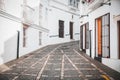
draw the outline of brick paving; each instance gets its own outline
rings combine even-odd
[[[0,80],[115,80],[106,73],[91,62],[86,58],[79,53],[78,50],[78,42],[71,42],[69,43],[60,44],[54,45],[50,45],[48,46],[33,52],[26,57],[17,61],[14,62],[8,66],[9,68],[9,69],[1,71],[0,76]],[[110,78],[108,79],[104,79],[106,78],[102,76],[104,75]]]

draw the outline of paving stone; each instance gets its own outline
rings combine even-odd
[[[40,80],[61,80],[60,77],[41,77]]]
[[[72,77],[77,76],[77,78],[80,74],[76,71],[78,70],[66,70],[68,71],[64,71],[64,75],[67,76],[71,76]]]
[[[31,68],[29,69],[23,73],[26,74],[38,74],[40,71],[40,69],[35,69],[37,68],[33,69]]]
[[[44,63],[38,63],[33,66],[31,67],[37,69],[38,70],[42,68],[43,64]]]
[[[69,63],[65,63],[67,64],[64,64],[64,68],[70,68],[68,69],[74,68],[72,64]]]
[[[63,61],[61,60],[49,60],[48,63],[61,63]]]
[[[81,72],[85,75],[101,75],[102,73],[97,70],[81,70]]]
[[[72,42],[68,43],[60,44],[61,46],[62,47],[56,48],[60,45],[50,45],[41,49],[38,50],[28,55],[25,56],[23,60],[21,59],[13,63],[15,64],[15,65],[9,68],[11,69],[6,71],[0,74],[0,80],[11,80],[17,76],[19,77],[15,80],[36,80],[36,78],[38,74],[41,70],[43,67],[43,71],[42,74],[40,78],[40,80],[85,80],[87,78],[89,80],[105,80],[101,77],[102,73],[99,70],[92,65],[91,66],[91,62],[87,61],[82,56],[75,53],[73,49],[78,50],[78,42]],[[46,64],[47,65],[43,64],[46,62],[48,53],[50,56]],[[51,50],[52,52],[53,50],[55,51],[50,54]],[[63,55],[64,55],[64,59],[63,59]],[[57,48],[56,50],[53,49]],[[63,64],[62,62],[64,60]],[[85,76],[86,78],[83,77]],[[62,78],[64,79],[61,79]]]
[[[88,78],[88,80],[107,80],[103,78],[98,78],[90,77],[92,78]]]
[[[61,75],[61,71],[57,70],[44,70],[42,74],[43,75],[47,75],[49,77],[60,76]]]
[[[35,80],[36,78],[36,76],[28,75],[21,75],[15,80]]]
[[[94,68],[92,65],[88,64],[77,64],[75,65],[79,68]]]
[[[77,77],[64,77],[64,79],[62,80],[85,80],[83,78]]]
[[[0,74],[0,80],[11,80],[15,77],[17,76],[13,74]]]
[[[4,72],[2,73],[4,74],[10,74],[14,73],[19,74],[25,70],[27,68],[15,68],[13,69],[8,70]]]
[[[48,64],[47,64],[45,68],[45,69],[56,70],[60,70],[61,69],[61,65]]]

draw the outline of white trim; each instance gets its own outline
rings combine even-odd
[[[77,16],[81,16],[80,15],[74,12],[65,10],[52,5],[50,6],[53,8],[55,8],[65,12],[70,13]]]
[[[22,24],[32,25],[29,27],[33,28],[38,29],[45,32],[49,32],[49,30],[45,28],[35,24],[31,24],[23,21],[22,19],[8,13],[2,10],[0,10],[0,16],[8,19]]]
[[[6,18],[20,23],[22,20],[19,18],[8,13],[2,10],[0,10],[0,16]]]
[[[48,33],[49,31],[49,29],[47,29],[38,25],[34,24],[33,23],[31,27],[36,29],[39,29],[40,30]],[[32,27],[32,26],[33,26],[34,27]]]

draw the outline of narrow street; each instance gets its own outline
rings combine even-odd
[[[91,62],[86,58],[79,53],[78,50],[78,42],[70,42],[72,43],[67,43],[54,45],[50,45],[48,46],[33,52],[30,54],[26,56],[24,56],[24,58],[18,60],[7,64],[9,64],[9,69],[5,71],[1,71],[0,76],[0,80],[114,80],[114,79],[102,70],[95,65],[95,64]]]

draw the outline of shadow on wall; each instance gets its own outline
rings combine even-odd
[[[17,53],[17,33],[4,42],[4,52],[1,56],[1,58],[3,62],[4,63],[8,62],[12,60],[16,59]]]

